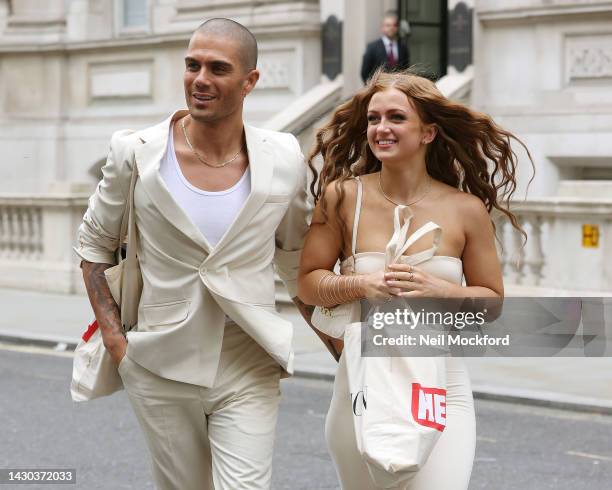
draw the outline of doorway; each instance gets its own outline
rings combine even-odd
[[[406,21],[411,29],[407,41],[410,51],[410,65],[417,65],[418,71],[434,79],[438,79],[446,74],[447,68],[447,27],[448,5],[447,0],[399,0],[399,12],[401,25],[406,27]]]

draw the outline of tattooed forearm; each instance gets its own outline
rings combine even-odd
[[[84,280],[88,295],[102,335],[106,346],[110,345],[116,341],[124,339],[123,330],[120,317],[120,311],[110,292],[104,271],[113,266],[109,264],[92,263],[83,261],[82,266]]]
[[[292,299],[293,301],[303,317],[309,324],[315,307],[311,305],[308,305],[303,302],[297,296]]]

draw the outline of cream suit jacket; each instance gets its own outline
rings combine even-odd
[[[306,167],[297,141],[293,135],[244,126],[251,173],[251,192],[239,214],[216,246],[212,247],[172,197],[159,173],[160,162],[166,151],[170,124],[188,112],[178,111],[162,123],[141,131],[119,131],[112,136],[109,158],[103,168],[103,177],[91,199],[78,234],[77,254],[88,262],[114,264],[122,217],[125,210],[132,169],[136,164],[139,173],[134,196],[136,222],[139,240],[137,251],[143,278],[137,328],[127,333],[129,358],[162,377],[207,387],[213,386],[220,356],[226,314],[268,352],[282,366],[285,377],[293,371],[292,324],[275,313],[274,263],[292,298],[297,295],[297,275],[300,255],[309,215],[306,193]]]

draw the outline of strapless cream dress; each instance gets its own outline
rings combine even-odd
[[[468,490],[476,443],[475,414],[469,377],[462,358],[447,357],[446,362],[447,386],[446,427],[424,466],[407,486],[399,490]],[[414,265],[431,274],[460,285],[463,275],[462,261],[455,257],[435,255],[441,236],[441,228],[431,221],[402,241],[391,240],[385,252],[356,252],[357,232],[360,214],[363,190],[361,181],[357,178],[357,198],[352,237],[352,255],[343,261],[340,269],[342,274],[369,273],[384,269],[386,264],[395,261]],[[348,386],[346,362],[342,354],[336,375],[332,400],[326,419],[326,439],[343,490],[377,490],[369,476],[368,470],[357,449],[352,418],[351,400]],[[395,234],[406,233],[413,214],[407,206],[396,207],[394,218]],[[433,245],[430,249],[411,255],[402,255],[410,246],[427,233],[434,233]]]

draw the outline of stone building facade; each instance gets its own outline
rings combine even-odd
[[[182,89],[183,54],[191,31],[207,18],[221,16],[236,19],[252,30],[259,40],[261,81],[245,105],[247,122],[296,133],[307,152],[315,129],[336,104],[362,86],[359,70],[365,45],[378,36],[380,21],[388,8],[400,12],[402,32],[411,48],[412,61],[439,75],[438,87],[447,95],[486,112],[525,141],[533,156],[537,172],[526,193],[531,174],[525,153],[519,151],[519,188],[514,206],[530,237],[525,248],[504,222],[499,226],[506,283],[527,294],[612,291],[612,35],[612,4],[605,0],[53,0],[0,0],[0,285],[72,292],[79,290],[80,281],[70,243],[107,152],[110,135],[119,128],[141,128],[156,122],[184,104]]]
[[[317,1],[244,0],[240,1],[149,0],[0,0],[0,126],[1,130],[0,151],[6,163],[0,166],[0,192],[43,193],[74,189],[76,184],[92,183],[107,152],[109,137],[115,129],[128,127],[139,128],[163,119],[172,111],[185,105],[182,89],[183,55],[191,32],[205,19],[219,16],[230,17],[248,26],[258,38],[260,50],[259,66],[262,76],[253,96],[247,99],[246,116],[253,123],[262,123],[319,82],[321,70],[319,5]]]

